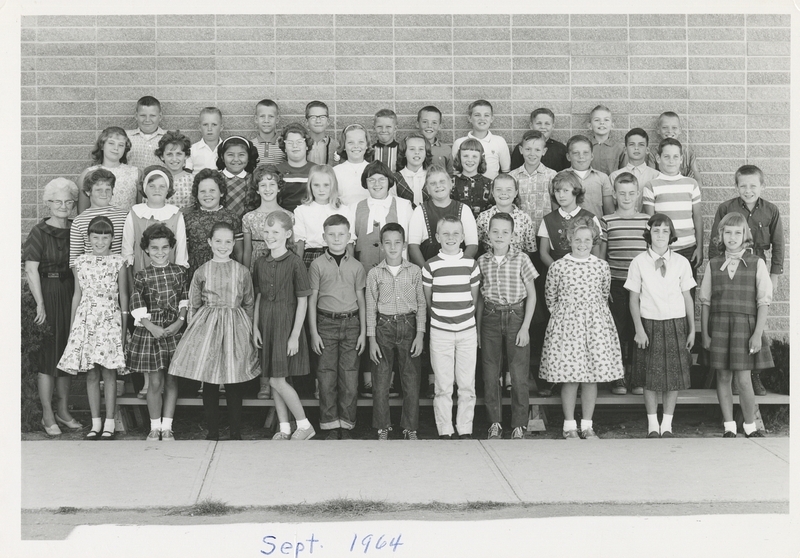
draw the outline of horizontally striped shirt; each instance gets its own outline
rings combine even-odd
[[[422,271],[423,287],[432,289],[431,322],[431,327],[452,332],[463,331],[476,326],[475,315],[475,305],[472,295],[472,288],[479,286],[481,279],[480,270],[475,259],[464,257],[463,252],[453,255],[448,255],[441,252],[426,262]]]
[[[636,256],[647,249],[647,245],[643,235],[650,216],[643,213],[637,213],[631,216],[622,216],[615,213],[600,218],[601,228],[607,240],[607,253],[606,258],[609,264],[612,280],[626,281],[630,263]]]
[[[392,315],[401,315],[411,313],[416,313],[416,330],[424,333],[426,326],[426,317],[427,307],[423,291],[420,268],[406,260],[402,261],[397,275],[393,275],[385,259],[369,271],[367,276],[366,293],[366,331],[368,337],[376,336],[377,314]]]
[[[276,165],[277,170],[281,173],[283,182],[278,197],[279,204],[288,211],[293,212],[297,206],[301,205],[307,194],[307,187],[309,171],[315,164],[309,161],[304,165],[300,167],[293,167],[287,161]]]
[[[115,206],[107,206],[105,207],[90,207],[85,210],[73,220],[70,230],[70,243],[69,266],[72,267],[77,257],[83,254],[92,254],[93,250],[88,238],[88,227],[93,218],[100,216],[108,217],[112,224],[114,231],[110,250],[112,254],[121,254],[123,231],[128,212]]]
[[[673,250],[679,250],[696,245],[695,230],[692,215],[693,205],[701,203],[701,195],[699,187],[695,180],[681,175],[667,176],[662,173],[645,187],[643,194],[643,207],[653,207],[656,213],[663,213],[670,217],[676,230],[678,240],[670,246]]]
[[[269,142],[262,140],[258,134],[250,139],[250,140],[256,148],[258,153],[258,166],[271,165],[276,165],[286,160],[286,155],[280,148],[277,141],[277,135],[274,142]]]
[[[492,252],[488,252],[481,255],[478,261],[482,277],[481,292],[485,301],[498,305],[507,305],[516,304],[524,300],[527,296],[526,284],[532,284],[539,275],[527,254],[518,251],[512,247],[499,263]]]

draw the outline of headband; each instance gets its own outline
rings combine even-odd
[[[145,177],[142,184],[148,184],[148,180],[149,180],[151,176],[155,175],[162,176],[166,181],[168,185],[172,182],[169,176],[161,170],[156,169],[149,172]]]
[[[250,141],[241,136],[236,135],[234,136],[230,136],[224,140],[222,142],[220,146],[221,147],[225,145],[229,140],[233,139],[237,139],[241,140],[246,143],[248,147],[252,144],[251,143]]]

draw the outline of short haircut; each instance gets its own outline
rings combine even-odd
[[[548,115],[555,124],[555,116],[552,110],[544,107],[540,107],[531,112],[530,121],[533,122],[539,115],[544,114]]]
[[[70,197],[73,201],[77,200],[79,193],[77,185],[71,180],[64,177],[58,177],[49,181],[45,186],[42,193],[43,199],[44,200],[52,199],[52,196],[56,195],[60,192],[67,192]]]
[[[199,115],[201,117],[207,114],[215,114],[219,116],[220,120],[222,120],[223,116],[221,111],[218,107],[208,106],[201,109]]]
[[[106,128],[101,132],[96,141],[93,149],[91,153],[92,159],[94,164],[99,165],[103,163],[103,150],[106,140],[110,137],[116,135],[120,136],[124,139],[126,144],[120,162],[127,165],[127,155],[132,147],[132,144],[126,132],[123,128],[115,126],[111,126]]]
[[[618,175],[614,178],[613,188],[616,193],[617,186],[621,184],[634,184],[638,192],[639,184],[638,179],[632,173],[628,172],[623,172]]]
[[[247,208],[257,209],[261,204],[261,200],[258,191],[259,185],[265,178],[275,180],[277,184],[278,192],[276,199],[280,205],[281,197],[281,193],[285,184],[282,173],[273,165],[263,165],[256,168],[253,173],[253,178],[249,189],[247,201]]]
[[[310,134],[306,127],[298,123],[294,122],[284,127],[278,139],[278,145],[281,150],[286,153],[285,141],[289,133],[293,133],[301,135],[305,141],[308,152],[313,146],[314,142],[310,135]]]
[[[364,132],[367,145],[364,155],[364,161],[371,161],[374,154],[369,130],[361,124],[354,123],[348,125],[341,131],[340,138],[340,149],[337,153],[342,161],[346,161],[348,158],[345,146],[347,133],[353,130],[360,130]]]
[[[270,99],[261,99],[256,105],[255,111],[256,109],[256,112],[259,106],[271,107],[275,108],[277,114],[278,113],[279,115],[279,109],[278,104],[274,101]]]
[[[630,137],[635,136],[639,136],[644,138],[647,146],[649,143],[649,137],[647,133],[644,129],[640,128],[633,128],[626,133],[624,137],[624,142],[626,146]]]
[[[660,114],[658,118],[658,122],[660,123],[663,118],[677,118],[680,122],[680,118],[679,116],[676,112],[670,111],[665,111]]]
[[[93,218],[90,222],[87,229],[87,236],[92,233],[97,234],[107,234],[114,236],[115,233],[113,224],[107,216],[100,215]]]
[[[738,168],[735,174],[735,184],[738,185],[738,181],[741,176],[758,175],[761,183],[763,185],[765,181],[765,176],[763,172],[760,168],[755,165],[750,164],[746,164]]]
[[[477,151],[480,153],[481,157],[477,170],[478,175],[486,172],[487,166],[484,149],[482,143],[478,140],[473,138],[469,138],[460,144],[458,151],[453,161],[453,166],[456,172],[462,172],[463,168],[461,163],[460,156],[461,152],[466,150]]]
[[[205,168],[198,172],[193,179],[192,192],[192,196],[195,201],[195,207],[199,209],[200,205],[198,196],[199,190],[199,185],[203,180],[210,179],[216,183],[220,192],[220,205],[224,207],[227,197],[227,182],[221,172],[210,168]]]
[[[571,150],[573,145],[577,143],[583,142],[589,145],[590,149],[592,147],[592,143],[590,139],[585,135],[577,134],[569,138],[566,145],[567,151],[568,152]]]
[[[490,218],[489,223],[489,227],[491,230],[492,222],[498,220],[507,222],[511,224],[511,231],[513,232],[515,227],[515,223],[512,216],[510,214],[502,212],[497,212]]]
[[[433,164],[426,169],[425,183],[427,186],[428,181],[433,175],[442,173],[449,177],[446,168],[442,165],[437,164]]]
[[[677,234],[672,219],[667,215],[663,213],[656,213],[650,217],[647,223],[643,236],[643,237],[649,247],[652,243],[651,229],[656,226],[661,226],[665,225],[669,226],[670,232],[669,245],[677,241]]]
[[[147,251],[152,240],[167,238],[170,248],[174,248],[176,244],[176,237],[174,232],[164,223],[156,223],[146,228],[143,232],[140,241],[140,247],[143,251]]]
[[[216,221],[209,231],[207,237],[209,239],[213,238],[214,234],[219,230],[226,230],[230,231],[235,238],[235,232],[233,227],[230,223],[223,221]]]
[[[273,226],[276,224],[280,225],[283,229],[292,233],[286,240],[286,247],[291,248],[294,244],[293,224],[292,217],[290,214],[283,210],[275,210],[267,215],[265,222],[266,226]]]
[[[403,227],[398,223],[390,222],[392,223],[386,223],[380,230],[380,241],[382,242],[384,238],[385,233],[392,232],[396,232],[400,233],[404,243],[405,241],[405,231]]]
[[[450,215],[445,215],[438,220],[436,230],[437,234],[439,232],[444,222],[445,223],[449,223],[458,224],[461,228],[463,233],[463,224],[458,216]]]
[[[744,236],[742,248],[752,248],[754,241],[752,232],[744,215],[736,211],[731,211],[724,216],[719,223],[717,231],[711,231],[716,234],[717,247],[720,254],[724,254],[726,249],[723,240],[723,234],[725,226],[734,227],[742,227],[744,232]]]
[[[162,110],[161,103],[155,97],[151,96],[144,96],[139,98],[136,104],[136,110],[138,111],[139,107],[151,107],[156,106],[160,111]]]
[[[146,188],[152,181],[154,177],[147,177],[154,171],[159,171],[167,176],[168,190],[166,198],[171,198],[174,194],[174,180],[170,171],[162,165],[150,165],[143,170],[142,175],[142,180],[140,186],[140,192],[144,198],[148,198],[145,192]]]
[[[576,174],[570,170],[564,170],[557,173],[552,180],[550,190],[552,203],[557,203],[555,196],[555,190],[562,186],[566,185],[571,187],[574,195],[578,204],[582,203],[585,195],[585,191],[580,180]]]
[[[313,108],[323,108],[328,116],[329,114],[329,110],[328,106],[323,101],[313,100],[306,105],[305,110],[305,118],[308,119],[309,117],[309,111]]]
[[[537,140],[541,140],[546,146],[546,140],[544,136],[540,131],[536,130],[527,130],[523,135],[520,144],[521,147],[528,141]]]
[[[257,149],[252,142],[240,136],[231,136],[221,141],[217,150],[217,169],[221,171],[225,168],[224,154],[229,148],[237,145],[244,147],[248,155],[248,162],[244,169],[249,174],[253,172],[257,166],[259,157]]]
[[[154,154],[163,161],[164,152],[169,145],[176,145],[180,147],[184,153],[187,159],[190,157],[192,144],[190,139],[186,136],[182,134],[178,129],[174,131],[167,131],[161,138],[158,143],[158,147],[155,149]]]
[[[593,245],[596,245],[599,240],[601,235],[600,230],[595,222],[594,217],[586,216],[578,216],[570,221],[567,226],[566,235],[567,239],[571,242],[577,232],[583,229],[587,229],[592,233]]]
[[[316,175],[322,174],[328,177],[331,184],[331,188],[329,200],[329,204],[334,208],[338,208],[342,206],[338,186],[338,180],[333,168],[329,165],[314,165],[309,169],[308,178],[306,185],[306,196],[302,201],[303,204],[309,204],[314,201],[312,183]]]
[[[381,109],[375,113],[374,117],[373,122],[376,122],[378,118],[392,118],[396,126],[397,123],[397,115],[393,110],[389,109]]]
[[[323,224],[323,230],[327,231],[328,227],[339,226],[343,226],[350,227],[350,223],[348,219],[344,216],[340,214],[333,214],[326,218]]]
[[[116,177],[112,172],[104,168],[97,168],[85,176],[82,187],[84,192],[88,195],[91,194],[92,188],[99,183],[106,183],[110,185],[112,189],[115,187]]]
[[[423,140],[425,148],[425,157],[422,164],[422,168],[425,169],[431,164],[432,158],[432,148],[430,143],[420,131],[412,131],[400,140],[397,157],[398,166],[401,168],[405,168],[407,164],[407,159],[406,154],[407,144],[409,139],[419,139]]]
[[[360,180],[363,189],[368,189],[367,183],[367,179],[374,175],[381,175],[386,177],[388,181],[388,188],[391,188],[395,185],[396,181],[394,174],[388,166],[380,160],[376,160],[367,165],[361,175]]]
[[[593,117],[594,113],[602,111],[607,112],[612,115],[612,112],[607,106],[602,104],[598,104],[589,112],[590,118]]]
[[[678,147],[681,154],[683,154],[682,143],[681,145],[680,141],[674,138],[665,138],[658,144],[657,151],[658,155],[661,155],[663,153],[663,149],[668,146],[674,146]]]
[[[430,105],[426,105],[419,110],[417,114],[417,119],[418,123],[421,118],[423,112],[433,112],[439,115],[440,122],[442,118],[442,112],[436,106]]]
[[[487,106],[493,114],[493,108],[492,104],[488,101],[483,99],[479,99],[469,104],[467,114],[471,115],[473,111],[476,107],[483,106]]]

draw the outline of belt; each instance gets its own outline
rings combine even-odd
[[[407,318],[416,317],[416,313],[412,312],[411,313],[399,314],[389,315],[378,313],[378,318],[383,318],[389,320],[396,321]]]
[[[71,271],[65,272],[49,272],[47,273],[43,272],[39,272],[39,275],[41,278],[56,279],[64,280],[72,277],[73,275]]]
[[[317,309],[317,314],[333,319],[344,319],[352,317],[358,315],[358,310],[353,311],[349,312],[339,313],[330,312],[319,309]]]
[[[508,310],[513,309],[524,308],[525,300],[520,301],[520,302],[512,304],[496,304],[491,302],[485,301],[484,304],[485,308],[497,310]]]

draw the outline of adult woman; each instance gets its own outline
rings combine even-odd
[[[59,177],[45,185],[43,197],[51,215],[34,226],[24,244],[23,258],[29,287],[37,304],[35,323],[39,325],[46,323],[52,335],[51,343],[35,356],[38,360],[38,389],[43,411],[42,425],[49,436],[62,434],[58,423],[70,429],[79,429],[83,426],[71,416],[68,406],[70,376],[55,368],[67,343],[70,330],[71,303],[74,289],[74,278],[68,265],[69,253],[69,231],[71,222],[68,218],[78,198],[78,189],[75,183],[68,179]],[[53,410],[51,401],[55,387],[58,398],[57,413]]]

